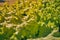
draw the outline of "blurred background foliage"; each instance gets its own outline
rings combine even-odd
[[[60,9],[60,0],[16,0],[16,2],[14,4],[10,5],[6,2],[5,1],[4,6],[0,6],[0,40],[28,40],[26,39],[31,38],[44,37],[48,35],[48,34],[52,32],[53,29],[58,27],[59,24],[57,23],[60,23],[60,11],[59,13]]]

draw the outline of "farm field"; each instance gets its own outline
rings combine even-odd
[[[10,4],[6,2],[4,2],[3,6],[0,6],[0,40],[60,40],[60,0],[16,0],[16,2],[12,4],[8,5]]]

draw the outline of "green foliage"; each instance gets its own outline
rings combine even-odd
[[[21,29],[17,36],[19,39],[22,37],[24,38],[25,37],[29,38],[36,37],[35,34],[37,33],[38,29],[38,24],[35,22],[31,22],[33,23],[30,23],[26,26],[22,28]]]
[[[52,29],[48,27],[42,26],[44,27],[40,27],[39,34],[38,36],[41,37],[46,37],[50,32],[51,34]]]
[[[56,32],[52,35],[55,37],[60,37],[60,32]]]
[[[0,40],[5,40],[3,39],[9,40],[11,36],[12,36],[15,31],[15,30],[11,28],[9,29],[5,27],[4,26],[2,30],[4,30],[2,32],[4,33],[0,34]]]
[[[58,23],[60,23],[60,11],[59,13],[60,9],[60,1],[58,0],[16,0],[15,4],[9,5],[7,5],[9,4],[5,2],[4,6],[2,8],[0,5],[0,40],[25,40],[29,38],[34,38],[41,37],[45,37],[50,33],[51,33],[52,30],[58,26]]]
[[[30,23],[26,26],[25,26],[22,28],[21,29],[18,34],[19,35],[16,35],[19,40],[21,40],[21,38],[25,39],[25,37],[28,38],[32,38],[43,37],[47,36],[50,32],[51,34],[52,28],[47,27],[43,26],[39,26],[36,22],[31,22],[33,23]]]

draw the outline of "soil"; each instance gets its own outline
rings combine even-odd
[[[6,3],[7,1],[9,5],[14,4],[16,0],[5,0]],[[5,2],[0,2],[0,5],[1,7],[4,3]]]

